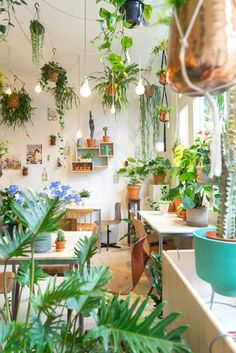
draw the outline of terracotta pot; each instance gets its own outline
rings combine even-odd
[[[130,185],[127,186],[128,194],[128,199],[135,200],[139,200],[139,195],[141,187],[138,185],[134,186]]]
[[[114,97],[116,95],[117,89],[117,85],[115,84],[110,83],[108,86],[108,92],[109,96]]]
[[[56,243],[56,250],[57,252],[61,252],[64,251],[66,242],[66,240],[64,241],[58,241],[54,242]]]
[[[207,231],[205,234],[207,238],[220,241],[232,242],[236,242],[236,239],[220,238],[222,237],[217,236],[217,231],[210,230],[212,231]],[[235,234],[236,236],[236,233]]]
[[[103,142],[110,142],[110,136],[103,136]]]
[[[168,122],[169,120],[169,112],[161,112],[159,117],[160,121],[164,122]]]
[[[168,210],[168,212],[175,212],[175,205],[173,201],[172,203],[170,203]]]
[[[161,185],[165,183],[165,180],[166,174],[153,174],[154,184],[157,185]]]
[[[20,96],[19,98],[18,94],[14,93],[12,93],[8,98],[7,104],[8,108],[13,109],[18,109],[20,106]]]
[[[87,139],[87,143],[88,147],[96,147],[96,139],[93,139],[89,138],[91,139]]]
[[[145,96],[148,98],[152,98],[153,94],[153,89],[151,85],[147,85],[146,87],[145,85]]]
[[[57,82],[59,74],[58,72],[54,72],[48,77],[48,81],[53,82]]]
[[[234,1],[224,0],[204,0],[187,40],[188,45],[186,49],[185,64],[188,76],[191,82],[201,88],[209,90],[213,93],[218,93],[226,90],[231,86],[235,84],[233,81],[236,77],[236,46],[231,44],[235,42],[236,32],[236,7]],[[179,93],[183,93],[200,96],[202,94],[196,92],[187,86],[182,76],[180,58],[181,38],[177,29],[175,18],[173,15],[170,30],[170,35],[168,43],[168,65],[167,69],[168,75],[168,80],[173,90]],[[184,34],[188,27],[198,0],[191,0],[178,7],[177,12],[181,28]],[[216,87],[227,84],[227,88],[218,88]]]
[[[28,171],[22,171],[22,175],[24,176],[28,176]]]
[[[166,85],[167,83],[167,79],[166,72],[164,72],[160,74],[159,77],[159,83],[163,85]]]

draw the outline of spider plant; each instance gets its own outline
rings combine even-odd
[[[40,64],[40,60],[42,55],[42,50],[44,41],[45,29],[43,25],[39,20],[40,19],[34,19],[36,20],[31,20],[30,25],[31,44],[32,46],[32,59],[33,63],[37,66]]]
[[[188,326],[182,326],[172,329],[168,328],[178,317],[181,313],[172,313],[163,319],[159,317],[166,303],[162,303],[150,313],[147,312],[149,297],[143,300],[140,296],[131,303],[131,296],[124,300],[120,299],[119,295],[108,295],[104,287],[110,280],[112,275],[110,270],[104,266],[92,267],[87,265],[96,251],[97,237],[85,237],[77,243],[74,250],[79,269],[70,270],[59,284],[56,276],[49,279],[44,291],[40,282],[46,278],[44,273],[34,258],[34,241],[41,233],[56,231],[60,226],[59,221],[62,216],[60,202],[57,197],[51,199],[30,193],[29,195],[23,194],[24,208],[13,202],[12,210],[17,216],[19,227],[13,231],[13,238],[6,232],[4,238],[0,235],[0,253],[5,261],[4,274],[8,263],[13,257],[23,256],[27,258],[19,268],[15,280],[21,285],[20,298],[17,310],[16,320],[12,318],[6,288],[6,284],[4,289],[5,305],[1,312],[3,318],[0,322],[0,351],[7,353],[31,353],[35,352],[48,353],[58,352],[63,353],[91,353],[98,352],[123,353],[128,352],[145,353],[191,353],[190,349],[181,336]],[[94,318],[95,324],[94,328],[81,334],[80,315]],[[24,302],[27,306],[26,317],[22,320],[22,290],[27,289],[27,298]],[[63,314],[66,309],[70,309],[67,322]]]
[[[113,102],[117,113],[123,110],[127,110],[128,106],[127,90],[131,84],[137,83],[137,77],[139,69],[137,64],[132,64],[127,66],[125,71],[114,74],[113,70],[109,66],[104,66],[104,72],[99,72],[95,73],[95,76],[90,76],[90,79],[98,83],[94,88],[102,98],[102,103],[104,110],[111,107]],[[109,88],[112,86],[112,89]]]
[[[65,69],[60,66],[57,62],[52,61],[45,64],[41,69],[41,83],[44,89],[52,94],[54,98],[57,112],[59,117],[59,122],[62,129],[64,129],[64,124],[65,126],[64,120],[65,110],[69,110],[72,109],[73,103],[77,106],[78,99],[79,99],[75,92],[74,88],[70,87],[68,83],[67,73]]]

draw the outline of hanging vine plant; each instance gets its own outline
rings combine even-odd
[[[35,108],[32,107],[32,99],[23,86],[20,90],[14,89],[12,93],[9,95],[5,93],[1,93],[1,97],[0,101],[1,107],[1,124],[2,124],[8,127],[13,127],[14,129],[17,127],[25,127],[27,123],[31,120],[32,113],[34,112]]]
[[[62,129],[64,128],[64,120],[65,110],[69,110],[72,109],[73,103],[77,106],[78,99],[79,99],[75,92],[73,88],[68,85],[68,81],[67,74],[66,70],[60,66],[57,62],[52,61],[45,64],[41,69],[41,83],[43,87],[46,91],[51,93],[54,98],[57,112],[59,117],[59,122]]]
[[[102,104],[104,109],[111,108],[113,104],[117,113],[128,108],[128,104],[127,91],[130,85],[130,84],[137,83],[137,76],[139,72],[138,65],[134,64],[130,64],[132,65],[127,66],[125,71],[117,73],[113,76],[113,71],[110,67],[106,66],[104,68],[104,72],[97,72],[95,76],[88,77],[98,83],[94,88],[102,98]]]
[[[45,29],[43,25],[39,20],[40,19],[33,19],[35,20],[31,20],[30,25],[31,44],[32,48],[32,60],[35,65],[38,66],[40,65],[40,60],[42,56],[42,50],[44,41]]]

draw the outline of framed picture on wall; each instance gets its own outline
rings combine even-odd
[[[20,170],[21,168],[21,163],[17,158],[11,157],[7,157],[2,160],[2,168],[5,170]]]
[[[26,164],[42,164],[42,144],[27,144],[26,147]]]

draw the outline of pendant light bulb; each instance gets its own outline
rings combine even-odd
[[[36,93],[41,93],[42,91],[42,87],[39,81],[38,82],[35,87],[34,89]]]
[[[85,79],[82,85],[81,84],[80,92],[81,96],[85,97],[89,97],[91,94],[91,90],[89,86],[89,83],[87,77],[85,77]]]
[[[116,111],[114,103],[112,103],[111,109],[111,113],[114,114],[116,113]]]
[[[143,95],[145,91],[145,88],[143,84],[142,79],[140,78],[136,87],[135,91],[137,95]]]
[[[78,140],[82,137],[82,133],[80,129],[79,129],[76,134],[76,139]]]
[[[12,94],[12,89],[9,87],[8,86],[5,90],[5,94],[10,95]]]

